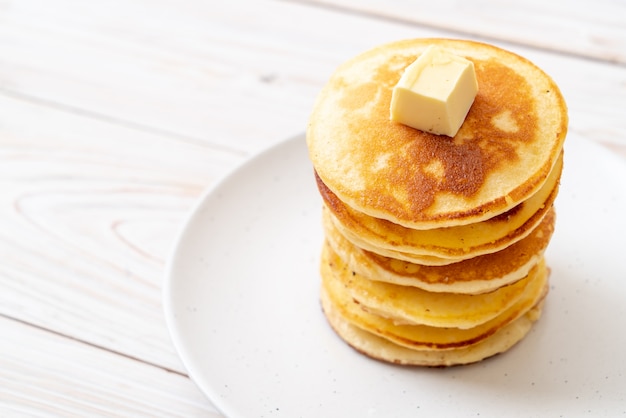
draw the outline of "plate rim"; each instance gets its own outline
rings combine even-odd
[[[216,410],[227,418],[226,408],[216,396],[211,396],[210,391],[196,376],[196,368],[190,366],[193,361],[182,341],[182,336],[174,318],[176,314],[173,310],[172,289],[174,285],[173,272],[177,255],[183,241],[192,225],[192,221],[209,198],[226,183],[255,161],[260,160],[297,141],[305,139],[305,133],[301,132],[282,139],[258,151],[234,166],[221,175],[217,177],[215,181],[201,192],[187,211],[177,230],[172,244],[168,252],[164,268],[163,281],[161,296],[162,309],[170,342],[173,344],[176,353],[189,377]]]

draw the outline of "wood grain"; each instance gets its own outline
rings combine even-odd
[[[0,414],[5,417],[23,416],[27,417],[50,416],[91,416],[114,417],[127,416],[174,417],[199,417],[216,418],[220,416],[188,378],[181,374],[169,372],[160,368],[103,350],[18,322],[0,317],[0,388]]]
[[[69,0],[50,2],[23,0],[4,19],[0,31],[0,86],[5,92],[64,106],[114,121],[244,152],[254,152],[303,130],[315,96],[334,68],[349,57],[380,43],[409,37],[466,35],[472,39],[482,39],[479,35],[444,30],[418,22],[410,24],[308,4],[263,1],[246,3],[229,2],[218,7],[215,3],[162,1],[155,2],[116,0],[99,5]],[[618,109],[626,97],[625,71],[622,66],[553,53],[494,37],[491,41],[528,57],[550,73],[563,89],[570,105],[572,129],[591,139],[601,136],[604,141],[620,143],[626,131],[626,122]],[[531,33],[544,33],[541,19],[525,22],[525,30]],[[448,16],[462,22],[467,20],[465,8],[453,8]],[[386,10],[405,11],[410,16],[413,9],[400,2]]]
[[[161,286],[164,262],[178,229],[192,204],[203,189],[222,173],[243,160],[240,155],[123,127],[43,106],[0,96],[0,108],[4,109],[0,135],[3,139],[0,157],[0,256],[4,262],[0,265],[0,303],[3,314],[98,346],[127,354],[170,369],[182,370],[165,329],[161,305]],[[20,301],[33,301],[27,307]]]
[[[490,41],[506,42],[578,57],[622,64],[626,64],[626,26],[623,21],[626,14],[626,3],[613,0],[601,0],[590,2],[581,0],[566,2],[535,0],[512,2],[499,2],[484,0],[460,2],[450,0],[434,1],[426,0],[389,2],[382,0],[292,0],[300,3],[323,5],[334,10],[371,16],[405,24],[414,24],[454,32],[457,37],[477,37]]]

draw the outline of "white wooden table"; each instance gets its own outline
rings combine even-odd
[[[164,265],[180,225],[203,189],[255,153],[304,129],[315,95],[337,64],[372,46],[401,38],[443,36],[483,40],[519,52],[547,71],[559,83],[570,108],[570,132],[602,144],[626,160],[626,3],[620,0],[568,1],[420,1],[359,0],[299,1],[120,0],[100,1],[56,0],[0,0],[0,416],[193,416],[216,417],[221,416],[187,376],[166,329],[161,299]]]

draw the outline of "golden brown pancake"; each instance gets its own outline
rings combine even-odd
[[[540,69],[524,58],[493,46],[469,41],[437,39],[416,39],[387,44],[364,53],[340,66],[320,93],[313,109],[307,131],[307,141],[310,157],[321,180],[338,199],[356,211],[414,229],[426,229],[465,225],[483,221],[510,210],[533,195],[542,187],[559,156],[567,129],[567,114],[565,102],[556,84]],[[479,88],[477,95],[464,123],[454,138],[430,134],[389,120],[390,93],[406,67],[411,63],[432,43],[474,62]]]
[[[511,306],[506,309],[494,318],[475,327],[467,329],[437,327],[422,325],[412,325],[396,324],[391,320],[365,311],[352,297],[350,293],[336,276],[338,271],[328,256],[328,252],[323,252],[321,264],[322,288],[335,309],[339,311],[341,316],[357,327],[386,339],[398,345],[417,350],[444,350],[461,348],[475,344],[491,336],[498,330],[522,316],[536,305],[544,298],[548,291],[547,280],[548,273],[544,265],[525,288],[520,298]]]
[[[372,358],[402,364],[441,366],[472,363],[507,350],[524,337],[540,315],[548,287],[548,270],[543,255],[554,230],[555,216],[553,203],[558,192],[563,162],[562,148],[567,129],[567,109],[561,93],[551,78],[528,60],[493,46],[470,41],[439,39],[416,39],[386,44],[355,57],[339,67],[319,94],[310,118],[306,139],[318,187],[324,202],[323,223],[326,239],[320,268],[322,308],[332,327],[348,344]],[[473,61],[478,82],[478,93],[461,128],[453,138],[431,134],[391,121],[389,111],[392,90],[407,66],[432,44]]]
[[[396,325],[426,325],[434,327],[453,327],[463,329],[476,327],[497,317],[516,303],[522,296],[527,287],[540,274],[544,274],[546,267],[543,259],[533,267],[527,276],[513,284],[502,287],[494,291],[477,295],[470,295],[445,292],[435,294],[415,287],[396,285],[369,279],[351,270],[329,246],[325,245],[322,258],[335,273],[326,278],[342,285],[354,301],[366,312],[389,319]]]
[[[361,353],[375,359],[391,363],[410,366],[445,367],[449,366],[471,364],[506,351],[524,338],[531,328],[534,322],[538,320],[542,312],[543,302],[539,303],[524,315],[499,330],[491,336],[473,345],[457,349],[443,350],[414,350],[395,344],[388,340],[354,326],[342,316],[340,312],[334,307],[323,289],[321,295],[322,308],[329,323],[342,340]]]
[[[350,208],[344,204],[318,179],[318,185],[326,206],[333,214],[332,220],[345,237],[359,247],[384,255],[391,251],[392,257],[412,261],[412,256],[418,256],[422,264],[429,264],[427,256],[434,257],[435,265],[451,263],[501,250],[526,237],[541,221],[550,208],[557,194],[562,165],[562,155],[558,160],[548,179],[537,193],[504,214],[473,224],[452,227],[423,230],[409,229],[386,220],[374,218]]]
[[[447,292],[469,294],[476,294],[490,292],[521,279],[527,275],[530,270],[541,258],[552,236],[556,217],[553,207],[544,218],[540,225],[527,237],[501,251],[442,266],[427,266],[383,256],[362,249],[352,244],[335,228],[324,210],[323,223],[326,240],[333,250],[347,265],[351,271],[371,279],[398,285],[415,287],[432,292]]]

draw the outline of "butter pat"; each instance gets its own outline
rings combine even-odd
[[[390,109],[391,120],[428,132],[454,137],[463,123],[478,91],[478,86],[473,63],[465,58],[453,54],[439,47],[431,45],[420,56],[417,60],[408,66],[393,90]]]

